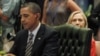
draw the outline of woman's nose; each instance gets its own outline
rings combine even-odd
[[[79,25],[80,24],[79,21],[76,21],[76,25]]]

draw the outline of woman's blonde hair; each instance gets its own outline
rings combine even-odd
[[[76,11],[72,12],[72,13],[69,17],[67,23],[70,24],[71,24],[72,20],[74,15],[79,14],[81,14],[83,16],[85,23],[84,29],[85,28],[89,27],[88,26],[87,18],[83,12],[81,11]]]

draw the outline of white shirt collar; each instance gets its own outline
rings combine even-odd
[[[36,36],[41,24],[40,22],[37,27],[32,31],[32,34],[34,34],[34,36]],[[30,30],[28,34],[30,34],[31,33]]]
[[[37,27],[32,31],[33,36],[34,35],[32,39],[34,43],[35,37],[36,39],[37,32],[38,32],[41,25],[41,23],[39,23]],[[32,32],[28,31],[28,35],[30,35],[30,33]],[[28,40],[27,42],[29,42],[29,37]]]

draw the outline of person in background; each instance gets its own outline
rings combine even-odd
[[[93,29],[96,42],[96,56],[100,56],[100,0],[95,1],[96,0],[92,0],[94,1],[94,5],[93,9],[94,8],[91,13],[91,14],[88,18],[89,26],[92,30]]]
[[[15,42],[13,46],[8,54],[5,55],[7,56],[56,56],[58,48],[58,43],[57,45],[58,39],[59,38],[57,32],[53,29],[45,25],[40,23],[39,19],[41,15],[41,10],[39,6],[35,3],[29,2],[30,3],[26,3],[21,5],[20,14],[21,18],[21,22],[24,28],[24,29],[20,31],[17,33],[15,39],[16,37]]]
[[[76,12],[72,12],[72,13],[69,17],[68,21],[66,22],[69,24],[71,24],[80,28],[88,28],[88,24],[87,19],[83,12],[79,11],[74,11]],[[94,38],[92,36],[91,47],[90,52],[90,56],[96,56],[96,46]]]
[[[100,2],[98,0],[98,3],[92,11],[90,16],[88,17],[89,27],[89,28],[93,29],[94,33],[94,36],[97,36],[100,28],[100,18],[99,20],[100,16]],[[100,38],[97,39],[97,37],[95,37],[95,40],[100,40]]]
[[[2,46],[3,46],[2,50],[6,51],[7,53],[13,44],[13,41],[11,41],[8,39],[7,38],[7,34],[9,33],[13,33],[14,29],[14,25],[16,18],[13,16],[19,12],[17,11],[19,4],[19,0],[0,0],[1,7],[0,12],[0,22],[2,29],[2,36],[0,37],[2,40]],[[16,12],[15,13],[15,11],[16,11]]]
[[[48,1],[50,0],[45,0],[44,5],[43,14],[42,23],[46,24],[50,26],[57,26],[63,24],[65,24],[67,21],[67,19],[70,13],[70,9],[72,11],[78,11],[76,10],[81,11],[82,11],[80,7],[72,0],[54,0]]]

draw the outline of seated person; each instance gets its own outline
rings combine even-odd
[[[79,11],[76,11],[72,13],[69,18],[67,23],[70,24],[75,25],[73,26],[78,26],[80,28],[88,28],[88,24],[87,19],[83,12]],[[91,44],[91,48],[90,51],[91,49],[90,56],[96,56],[96,47],[94,38],[92,38]]]
[[[12,48],[8,54],[5,55],[7,56],[56,56],[58,48],[58,43],[57,45],[58,40],[58,36],[57,32],[53,29],[48,27],[48,26],[45,25],[40,23],[39,19],[41,14],[41,10],[39,6],[35,3],[29,2],[30,3],[26,3],[22,5],[21,4],[20,14],[21,18],[21,22],[24,28],[24,29],[20,31],[17,33],[15,39],[16,37],[15,42]]]

